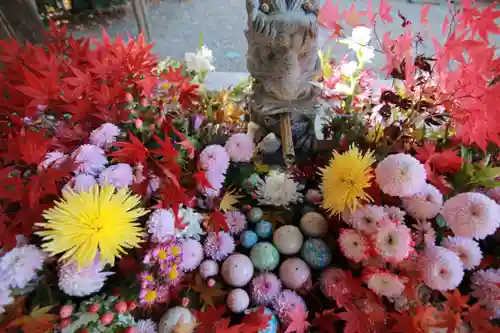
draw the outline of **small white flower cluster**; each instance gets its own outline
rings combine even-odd
[[[257,199],[261,205],[268,205],[286,207],[293,203],[302,202],[302,194],[298,192],[299,188],[299,184],[294,180],[290,176],[288,173],[272,170],[265,178],[265,180],[259,183],[255,192]]]

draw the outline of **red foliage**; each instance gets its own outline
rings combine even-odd
[[[268,324],[272,317],[272,314],[265,314],[265,307],[259,307],[258,310],[246,314],[242,321],[243,326],[241,332],[248,333],[257,333],[261,331],[261,330],[266,331]]]

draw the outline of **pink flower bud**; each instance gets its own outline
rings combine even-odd
[[[135,119],[135,125],[137,129],[141,129],[143,125],[143,121],[139,118]]]

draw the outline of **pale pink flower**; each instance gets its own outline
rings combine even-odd
[[[101,148],[106,149],[110,148],[120,134],[120,130],[115,124],[109,123],[104,123],[99,127],[91,132],[90,137],[90,143]]]
[[[200,186],[198,189],[200,192],[208,197],[215,197],[219,196],[220,192],[223,187],[225,179],[225,178],[224,174],[213,172],[205,172],[205,176],[210,186],[202,187]]]
[[[426,172],[424,166],[416,159],[412,156],[407,154],[400,153],[388,156],[378,164],[375,170],[376,181],[383,192],[391,196],[406,197],[412,196],[421,190],[425,186],[426,180]]]
[[[266,305],[272,302],[278,295],[281,291],[281,281],[274,274],[270,273],[264,273],[254,278],[253,278],[250,284],[251,292],[251,296],[254,303],[260,305]]]
[[[204,247],[204,251],[206,256],[217,261],[222,261],[227,257],[234,251],[235,247],[234,239],[229,233],[223,232],[209,232],[205,240]]]
[[[98,183],[94,176],[93,176],[89,174],[78,174],[70,180],[67,184],[65,188],[68,187],[72,188],[75,192],[79,193],[82,192],[86,192],[88,191],[96,185],[98,184]]]
[[[353,261],[358,263],[365,260],[369,257],[369,251],[370,247],[368,242],[366,238],[362,234],[357,231],[353,229],[341,229],[340,234],[338,240],[339,246],[341,250],[345,257]]]
[[[449,236],[443,240],[441,246],[442,246],[456,253],[462,261],[464,269],[468,270],[480,265],[483,255],[478,243],[474,240],[470,238],[455,236],[453,237]]]
[[[112,165],[108,167],[101,172],[99,176],[99,182],[101,186],[106,184],[111,185],[118,189],[125,187],[131,186],[133,184],[134,178],[132,167],[128,164],[122,163],[117,163],[119,164]]]
[[[165,242],[171,238],[174,234],[175,224],[175,219],[174,215],[171,210],[167,209],[156,209],[150,216],[146,224],[147,225],[147,229],[151,236],[153,242],[157,243],[161,243]]]
[[[227,223],[229,228],[229,232],[233,235],[237,235],[247,228],[247,220],[245,216],[245,215],[238,211],[232,211],[225,214]]]
[[[423,188],[417,193],[410,197],[402,198],[402,202],[405,209],[409,214],[416,219],[423,220],[431,219],[435,217],[440,211],[443,204],[443,196],[439,190],[434,186],[429,184],[425,184]]]
[[[443,247],[437,246],[426,248],[421,264],[423,279],[426,285],[433,289],[440,291],[445,291],[455,289],[462,281],[464,274],[463,266],[462,262],[456,253]]]
[[[387,224],[382,227],[379,230],[376,234],[372,236],[374,247],[378,254],[387,261],[396,263],[402,261],[407,258],[410,253],[413,249],[413,243],[410,229],[404,225],[400,224]]]
[[[496,188],[489,189],[486,193],[487,196],[493,200],[498,204],[500,204],[500,187],[496,187]]]
[[[56,168],[57,168],[63,163],[67,160],[68,157],[69,156],[59,151],[51,151],[53,152],[49,152],[45,155],[45,159],[38,165],[38,170],[40,171],[49,167]]]
[[[225,174],[229,166],[229,162],[230,158],[223,146],[217,145],[211,145],[204,148],[199,157],[199,163],[202,170],[212,173],[219,174]]]
[[[479,303],[495,313],[495,317],[500,317],[500,269],[489,268],[485,270],[479,270],[474,272],[471,278],[471,285],[472,289],[471,296],[477,298]]]
[[[236,133],[231,136],[227,141],[225,145],[225,148],[229,156],[233,162],[248,162],[252,157],[254,149],[254,145],[253,141],[251,137],[244,133]]]
[[[404,223],[405,219],[406,212],[402,210],[398,207],[384,205],[383,209],[384,209],[385,212],[389,217],[392,221],[397,221],[400,223]]]
[[[398,277],[398,276],[387,271],[371,268],[367,268],[363,273],[363,281],[367,284],[368,288],[380,296],[385,296],[391,298],[395,298],[401,295],[405,289],[405,285],[403,280]]]
[[[451,198],[444,203],[442,211],[442,216],[455,235],[460,236],[474,238],[480,240],[494,233],[500,225],[500,210],[497,203],[483,194],[472,192],[467,193],[461,193]]]
[[[431,246],[435,244],[436,234],[436,233],[430,222],[426,221],[417,221],[417,223],[411,226],[417,230],[413,233],[414,237],[414,241],[416,245],[420,245],[423,244],[427,246]]]
[[[77,165],[75,172],[78,173],[87,173],[95,176],[99,174],[103,170],[104,170],[107,163],[107,158],[105,157],[104,150],[94,145],[85,144],[76,149],[71,155],[74,161]]]
[[[351,215],[349,219],[355,229],[361,232],[368,234],[373,234],[377,232],[379,228],[379,222],[383,221],[388,216],[385,211],[383,207],[372,205],[365,205],[360,207]]]

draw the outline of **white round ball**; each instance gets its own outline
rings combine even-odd
[[[193,323],[195,319],[191,312],[186,308],[178,306],[170,309],[162,316],[159,322],[158,329],[158,333],[172,333],[174,328],[178,324],[181,319],[183,323],[188,324]]]
[[[303,242],[303,236],[300,230],[295,226],[290,225],[286,225],[281,227],[276,230],[273,237],[273,241],[279,251],[283,254],[287,255],[291,255],[295,254],[299,252],[302,246]]]
[[[205,260],[200,264],[199,269],[200,275],[205,279],[209,277],[215,276],[217,275],[219,271],[219,267],[217,262],[213,260]]]
[[[248,308],[250,301],[248,293],[244,290],[240,288],[236,288],[238,289],[233,289],[229,294],[226,301],[228,308],[234,313],[240,313],[244,311]]]
[[[328,230],[328,223],[326,219],[320,214],[316,212],[309,212],[302,216],[300,223],[300,227],[304,234],[310,237],[321,237],[327,234]]]

